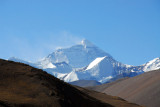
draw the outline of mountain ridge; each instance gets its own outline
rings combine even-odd
[[[83,79],[90,80],[95,80],[99,82],[104,83],[111,80],[115,80],[113,78],[121,77],[122,78],[135,76],[151,70],[155,70],[159,68],[160,68],[160,58],[156,58],[152,60],[145,64],[138,66],[127,65],[115,60],[111,55],[105,52],[87,40],[82,40],[81,43],[80,43],[69,48],[59,49],[54,52],[50,54],[42,60],[37,62],[38,63],[30,63],[29,65],[42,69],[55,76],[67,82],[71,82]],[[103,58],[108,61],[101,60],[100,59],[98,63],[94,60],[96,60],[99,58]],[[104,76],[102,76],[102,72],[103,73],[105,72]],[[92,66],[94,62],[95,66]],[[22,62],[26,62],[24,61],[19,61]],[[12,61],[16,61],[15,59]],[[96,73],[97,71],[97,75],[95,75]],[[8,59],[11,60],[13,59]],[[109,74],[111,75],[106,75]]]

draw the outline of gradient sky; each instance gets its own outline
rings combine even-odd
[[[125,64],[138,65],[142,64],[157,57],[160,57],[160,0],[0,0],[0,58],[8,59],[10,57],[14,56],[26,60],[35,61],[46,56],[52,52],[56,49],[60,47],[68,47],[77,43],[81,40],[85,38],[113,56],[117,60]]]

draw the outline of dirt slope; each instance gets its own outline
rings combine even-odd
[[[113,96],[118,96],[128,101],[142,105],[149,107],[160,107],[160,70],[155,70],[157,71],[151,71],[135,77],[126,79],[122,79],[108,84],[104,84],[99,86],[93,87],[88,88],[90,89],[101,92],[106,93]]]
[[[124,106],[129,106],[136,107],[139,106],[125,101],[117,97],[113,97],[105,94],[98,93],[94,93],[94,91],[90,91],[82,88],[76,88],[54,77],[39,69],[34,68],[27,65],[10,61],[0,60],[0,106],[9,106],[13,107],[13,106],[17,107],[18,106],[27,107],[33,106],[54,107],[107,107],[118,106],[118,104],[122,104]],[[108,100],[105,100],[101,97],[108,98]],[[116,101],[117,103],[114,102]]]
[[[101,85],[101,83],[94,80],[77,80],[79,81],[70,82],[69,84],[78,86],[83,87],[87,87],[92,86]]]

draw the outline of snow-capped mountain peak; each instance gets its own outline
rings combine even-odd
[[[80,44],[75,45],[69,48],[67,48],[59,49],[54,52],[53,53],[48,55],[44,60],[48,60],[52,63],[56,63],[65,62],[74,68],[80,68],[88,66],[89,63],[98,57],[102,57],[106,56],[111,57],[110,55],[97,47],[87,40],[85,39],[86,40],[82,40]]]
[[[144,68],[143,67],[143,71],[148,72],[148,71],[160,69],[160,57],[158,58],[156,58],[150,61],[145,64],[143,64]]]
[[[110,57],[105,56],[103,57],[99,57],[92,61],[85,69],[77,71],[73,71],[67,75],[64,79],[66,82],[69,82],[77,80],[95,80],[99,82],[103,83],[107,81],[112,78],[113,75],[114,69],[111,63]]]
[[[31,66],[42,69],[53,75],[58,78],[63,80],[67,82],[70,82],[78,80],[95,80],[104,83],[112,79],[112,80],[116,80],[116,78],[131,77],[153,70],[160,69],[160,58],[156,58],[150,61],[145,64],[138,66],[133,66],[125,64],[122,63],[117,61],[110,55],[93,44],[89,41],[85,39],[80,43],[69,48],[64,48],[58,49],[43,59],[35,63],[33,63],[22,60],[15,58],[8,59],[16,62],[20,62],[31,65]]]

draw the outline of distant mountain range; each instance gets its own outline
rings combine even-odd
[[[113,81],[119,78],[129,77],[133,77],[140,74],[153,70],[159,69],[160,67],[160,58],[156,58],[150,61],[145,64],[139,66],[135,66],[124,64],[115,60],[112,56],[99,48],[87,40],[82,40],[81,43],[76,45],[69,48],[59,49],[49,55],[43,59],[34,63],[21,60],[13,57],[9,59],[16,62],[20,62],[31,65],[31,66],[42,69],[53,75],[58,78],[67,82],[71,82],[81,80],[94,80],[101,83],[105,83],[111,81]]]

